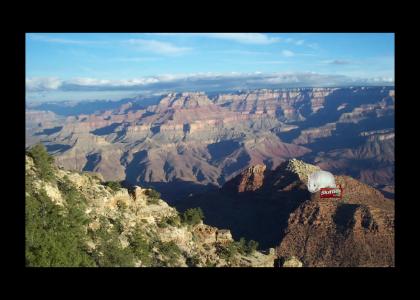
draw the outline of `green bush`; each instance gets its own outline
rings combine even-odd
[[[246,252],[247,254],[251,254],[253,253],[258,249],[259,243],[253,240],[250,240],[247,245]]]
[[[257,249],[259,245],[258,242],[257,242],[253,240],[246,241],[242,236],[238,242],[236,242],[236,246],[239,252],[240,253],[244,255],[249,255],[255,252]]]
[[[175,215],[167,217],[161,219],[159,223],[158,221],[158,227],[162,228],[166,228],[168,226],[172,226],[179,227],[181,224],[181,219],[179,215]]]
[[[200,208],[190,208],[192,209],[188,209],[182,214],[181,219],[183,223],[190,225],[195,225],[199,223],[204,219],[204,215],[202,209]]]
[[[100,217],[100,228],[94,232],[92,238],[98,245],[97,248],[93,254],[96,264],[101,267],[130,267],[134,266],[135,257],[130,247],[123,248],[119,240],[119,236],[122,231],[122,223],[118,220],[108,219],[104,217]],[[115,226],[109,228],[108,226],[108,221]]]
[[[158,204],[159,202],[160,197],[161,197],[160,193],[153,189],[148,189],[143,193],[148,196],[147,203],[150,204]]]
[[[129,246],[131,249],[134,255],[137,259],[141,260],[143,266],[152,266],[153,261],[152,257],[153,255],[152,251],[152,247],[151,245],[143,235],[140,227],[138,226],[137,226],[134,231],[132,235],[131,236],[130,235],[128,240],[130,245]]]
[[[168,227],[168,225],[164,219],[161,220],[157,222],[157,226],[160,228],[164,228]]]
[[[42,267],[62,267],[95,266],[95,262],[89,254],[85,246],[86,239],[83,224],[86,220],[83,212],[78,207],[74,207],[67,212],[62,208],[52,203],[44,191],[38,193],[31,193],[26,196],[25,223],[25,253],[27,266]]]
[[[241,237],[239,241],[238,241],[236,245],[237,245],[238,250],[241,254],[245,254],[246,248],[246,242],[245,238]]]
[[[99,267],[134,267],[134,255],[129,247],[123,249],[118,239],[113,237],[112,239],[102,243],[101,244],[95,253],[95,258]],[[100,251],[103,255],[99,255]]]
[[[148,204],[152,204],[156,205],[159,204],[159,199],[157,198],[148,198],[147,201]]]
[[[123,200],[118,200],[116,204],[118,209],[120,210],[124,210],[128,207],[127,206],[126,202],[122,201]]]
[[[233,259],[238,253],[238,247],[237,243],[233,242],[230,242],[224,245],[217,245],[216,253],[222,258],[226,260],[227,262],[231,262]]]
[[[211,261],[207,259],[205,265],[207,267],[216,267],[216,263],[212,262]]]
[[[113,191],[117,191],[121,189],[122,187],[120,182],[112,181],[108,181],[104,183],[104,185],[110,187]]]
[[[187,257],[186,262],[186,264],[190,267],[194,267],[198,266],[198,265],[200,262],[199,258],[196,256],[190,256],[192,257]]]
[[[181,254],[181,251],[177,245],[173,241],[167,242],[157,241],[156,244],[157,247],[159,252],[162,256],[166,258],[165,262],[163,263],[167,266],[174,266],[179,258]]]
[[[112,223],[113,224],[115,229],[118,234],[118,235],[122,234],[122,233],[124,230],[124,226],[121,221],[122,220],[117,219],[115,220],[113,220]]]
[[[159,192],[153,189],[148,189],[145,191],[145,195],[149,196],[150,198],[159,199],[160,199],[161,195]]]
[[[87,202],[86,198],[82,195],[76,187],[72,184],[68,178],[67,174],[63,179],[57,182],[57,186],[60,191],[65,198],[68,207],[72,207],[76,206],[80,208],[83,208]]]
[[[30,148],[27,153],[33,160],[39,177],[47,181],[50,181],[54,179],[54,158],[48,154],[46,148],[43,144],[39,143]]]

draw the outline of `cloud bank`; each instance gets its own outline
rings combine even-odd
[[[267,88],[306,87],[341,86],[358,85],[393,85],[393,78],[354,78],[343,75],[333,75],[314,73],[310,72],[304,73],[277,73],[267,74],[256,72],[254,73],[229,73],[225,74],[211,73],[204,73],[180,75],[166,75],[145,77],[123,80],[112,80],[89,78],[77,78],[66,80],[61,80],[58,78],[26,78],[26,89],[27,93],[36,92],[61,91],[127,91],[144,90],[160,92],[171,90],[205,90],[203,91],[216,90]]]

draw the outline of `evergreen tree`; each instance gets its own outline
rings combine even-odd
[[[182,222],[190,225],[195,225],[197,224],[204,219],[204,214],[201,208],[190,208],[192,209],[187,209],[182,215]]]
[[[40,143],[35,145],[27,151],[27,154],[33,159],[36,169],[37,167],[39,178],[49,181],[54,179],[54,165],[53,167],[54,158],[48,154],[47,150],[43,144]]]

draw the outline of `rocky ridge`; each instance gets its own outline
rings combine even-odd
[[[319,192],[311,195],[308,199],[301,203],[297,209],[290,214],[287,225],[284,231],[285,234],[277,250],[278,255],[288,257],[295,256],[306,266],[314,267],[349,266],[357,267],[372,266],[394,266],[394,205],[391,200],[384,198],[381,192],[348,176],[335,176],[336,183],[343,188],[343,199],[322,199]],[[301,182],[306,183],[307,175],[320,168],[297,160],[291,160],[287,165],[286,169],[296,174]]]
[[[341,266],[362,267],[375,267],[394,266],[394,204],[392,200],[385,198],[380,191],[348,176],[334,176],[337,184],[343,188],[343,199],[320,198],[320,192],[310,194],[306,187],[308,175],[321,168],[296,159],[292,159],[282,163],[277,169],[258,172],[264,168],[261,164],[245,170],[223,186],[222,190],[203,199],[198,198],[190,200],[202,204],[210,224],[221,225],[231,228],[234,235],[247,233],[247,238],[255,239],[265,245],[277,244],[276,253],[283,264],[290,259],[290,265],[295,265],[292,258],[296,258],[304,267],[337,267]],[[213,204],[204,206],[210,199]],[[259,175],[257,181],[254,175]],[[227,219],[233,219],[230,223]]]
[[[130,249],[132,237],[140,234],[146,243],[153,245],[149,256],[146,260],[136,259],[133,265],[138,267],[147,266],[175,266],[184,267],[191,266],[202,267],[206,266],[225,267],[273,267],[275,257],[274,248],[266,254],[256,251],[249,254],[236,253],[226,256],[226,249],[232,246],[234,242],[230,231],[220,229],[200,223],[193,225],[183,224],[176,209],[170,206],[164,201],[152,196],[151,190],[135,186],[129,190],[125,188],[112,189],[104,185],[101,177],[93,173],[81,173],[55,168],[53,181],[48,181],[38,177],[39,171],[31,157],[26,156],[26,178],[29,183],[26,193],[27,197],[41,193],[46,191],[49,201],[66,209],[70,209],[65,199],[64,191],[70,188],[78,192],[86,202],[85,217],[89,220],[86,225],[86,230],[91,233],[87,237],[86,245],[91,255],[104,255],[96,251],[101,251],[104,241],[94,237],[96,232],[112,230],[116,225],[118,229],[118,239],[121,249]],[[162,250],[169,245],[175,248],[177,255],[173,255]]]

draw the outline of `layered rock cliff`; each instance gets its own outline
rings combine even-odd
[[[352,87],[348,88],[309,88],[242,91],[235,93],[219,93],[211,97],[203,92],[193,93],[172,93],[153,99],[139,99],[123,100],[118,108],[57,118],[49,113],[44,115],[33,111],[27,114],[27,120],[46,120],[37,123],[30,121],[34,126],[27,130],[27,146],[41,140],[62,167],[73,170],[101,172],[107,180],[126,180],[133,184],[149,185],[161,188],[164,195],[179,200],[187,195],[170,191],[181,184],[194,185],[199,189],[219,187],[248,167],[258,164],[265,164],[268,169],[273,169],[289,158],[298,157],[314,164],[324,163],[321,167],[339,174],[347,174],[373,186],[390,191],[393,187],[393,145],[391,136],[376,138],[362,134],[367,132],[394,129],[393,117],[395,102],[395,95],[392,87]],[[377,155],[382,157],[381,161],[376,159]]]

